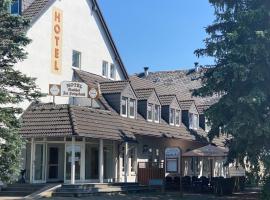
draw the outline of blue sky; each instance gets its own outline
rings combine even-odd
[[[193,53],[195,49],[204,47],[203,40],[206,36],[205,27],[214,21],[213,9],[207,0],[118,0],[98,0],[104,16],[129,74],[141,72],[145,66],[150,67],[150,71],[158,71],[184,69],[193,67],[196,61],[202,64],[213,64],[213,58],[197,58]]]

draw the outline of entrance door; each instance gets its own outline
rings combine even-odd
[[[34,183],[44,183],[46,181],[45,178],[45,144],[41,143],[36,143],[34,147],[34,158],[33,171],[34,171],[33,175],[33,179]]]
[[[76,180],[80,180],[81,172],[81,145],[75,145],[75,178]],[[66,179],[68,182],[71,178],[71,165],[72,157],[71,159],[72,151],[72,145],[67,145],[66,148]]]
[[[52,180],[50,181],[57,180],[59,179],[59,173],[58,175],[59,167],[59,148],[57,147],[49,147],[49,154],[48,171],[48,179]]]

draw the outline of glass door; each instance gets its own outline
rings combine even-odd
[[[75,178],[76,180],[80,180],[81,162],[81,145],[75,145]],[[66,148],[66,176],[65,176],[67,181],[69,181],[71,178],[71,164],[72,158],[71,160],[72,151],[72,147],[71,145],[67,145]]]
[[[34,159],[33,168],[34,174],[33,181],[36,183],[41,183],[46,182],[45,177],[45,144],[41,143],[37,143],[36,145],[35,143],[34,155]]]

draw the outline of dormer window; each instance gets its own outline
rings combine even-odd
[[[195,130],[197,130],[199,126],[199,118],[198,114],[190,113],[189,114],[189,128]]]
[[[159,105],[155,105],[154,114],[154,121],[157,123],[159,123],[160,119],[160,106]]]
[[[148,104],[147,107],[147,120],[149,121],[153,121],[153,104]]]
[[[176,124],[175,122],[176,126],[180,126],[181,116],[180,118],[181,114],[181,111],[180,110],[176,110],[175,118]]]
[[[175,109],[172,109],[171,107],[170,112],[170,123],[171,125],[175,125]]]
[[[127,117],[127,112],[128,98],[126,97],[122,97],[121,102],[121,115]]]
[[[129,117],[131,118],[135,118],[135,110],[136,106],[135,103],[136,105],[136,100],[134,99],[130,99],[129,104]]]

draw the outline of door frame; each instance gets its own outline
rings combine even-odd
[[[59,182],[61,180],[60,177],[60,173],[59,173],[61,165],[60,162],[60,147],[56,145],[61,144],[63,143],[48,143],[47,146],[47,161],[46,166],[47,164],[46,169],[47,173],[46,176],[47,182]],[[49,153],[50,148],[57,148],[58,150],[58,166],[57,170],[58,176],[56,179],[50,179],[49,177],[50,163],[49,165],[50,157],[50,151]]]
[[[42,141],[38,141],[33,143],[33,159],[32,163],[33,183],[46,183],[47,169],[46,171],[47,165],[46,166],[47,160],[47,144],[44,140]],[[43,145],[43,152],[42,169],[42,180],[36,180],[35,177],[35,167],[36,151],[36,145],[41,145],[39,144]]]
[[[80,161],[80,179],[75,179],[75,182],[84,182],[85,180],[85,138],[82,138],[82,141],[75,141],[74,145],[76,146],[80,146],[80,154],[81,152]],[[72,142],[71,141],[67,141],[65,142],[64,155],[64,183],[70,183],[71,180],[66,179],[66,152],[67,146],[71,146],[72,144]]]

